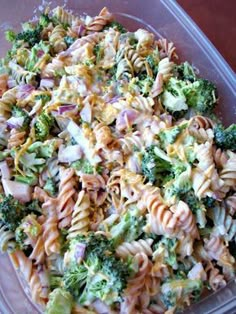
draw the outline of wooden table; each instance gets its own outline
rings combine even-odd
[[[236,72],[236,0],[177,0],[178,2],[189,15],[196,23],[209,39],[215,46],[232,68]]]

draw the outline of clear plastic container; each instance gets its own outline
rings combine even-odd
[[[93,16],[97,14],[103,6],[107,6],[115,15],[118,21],[122,23],[131,31],[141,27],[147,29],[156,34],[157,37],[165,37],[175,43],[180,60],[187,60],[198,68],[201,76],[213,81],[217,85],[220,98],[220,103],[218,109],[219,116],[222,118],[225,124],[236,122],[235,81],[235,74],[222,57],[214,47],[194,23],[178,5],[177,3],[171,0],[135,0],[131,1],[125,0],[69,0],[67,1],[60,0],[56,1],[50,1],[52,8],[58,5],[64,5],[78,14],[82,14],[86,13]],[[0,256],[0,314],[35,314],[40,313],[40,308],[31,302],[27,286],[25,283],[15,271],[10,261],[9,257],[5,254]],[[0,56],[3,56],[9,46],[5,41],[3,32],[10,27],[17,29],[21,22],[29,20],[35,15],[39,13],[47,3],[43,0],[42,5],[36,0],[16,0],[6,2],[1,6],[0,17]],[[221,314],[226,313],[231,314],[236,313],[236,285],[233,280],[223,289],[213,294],[186,310],[186,313],[199,314]]]

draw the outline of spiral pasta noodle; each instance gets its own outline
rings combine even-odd
[[[70,13],[66,11],[61,7],[57,6],[53,11],[53,16],[55,16],[58,20],[59,22],[63,24],[67,24],[71,25],[76,22],[78,21],[78,17],[77,17]]]
[[[67,48],[66,44],[64,40],[65,35],[66,37],[66,33],[65,31],[61,25],[57,25],[52,31],[50,36],[49,37],[49,42],[53,44],[53,48],[55,52],[56,53],[60,52],[66,49]]]
[[[1,74],[0,77],[0,96],[2,96],[5,91],[6,93],[7,88],[7,84],[8,76],[7,74]]]
[[[231,215],[233,216],[235,214],[236,210],[236,193],[235,193],[232,195],[227,197],[225,201],[226,204],[230,214]]]
[[[127,258],[130,255],[135,255],[142,252],[148,256],[150,256],[152,255],[152,251],[151,246],[153,242],[153,240],[151,239],[144,240],[140,239],[141,240],[130,242],[132,243],[125,242],[119,246],[117,247],[116,252],[117,255],[123,258]]]
[[[73,176],[74,176],[74,172],[72,168],[68,169],[61,168],[60,172],[60,176],[59,191],[57,199],[58,201],[57,214],[59,222],[58,226],[59,228],[60,229],[70,225],[71,223],[71,216],[73,209],[75,203],[72,197],[75,195],[75,191],[74,186],[75,184]]]
[[[45,305],[47,298],[43,297],[42,296],[43,292],[42,289],[42,285],[41,285],[39,276],[37,270],[33,265],[31,260],[25,256],[25,254],[21,251],[16,251],[12,253],[11,252],[10,256],[13,263],[16,269],[19,269],[22,274],[29,284],[32,296],[33,301],[43,306]]]
[[[12,88],[14,89],[9,90],[4,93],[0,99],[0,117],[2,117],[7,118],[9,115],[10,114],[12,105],[16,103],[16,98],[17,88]]]
[[[85,194],[85,191],[80,191],[75,205],[72,213],[72,217],[71,226],[69,230],[68,238],[70,239],[75,238],[78,234],[82,234],[86,233],[89,229],[90,221],[89,217],[90,215],[90,202],[89,198],[87,194]]]
[[[26,134],[26,132],[24,131],[20,131],[16,129],[12,129],[10,133],[10,136],[8,140],[8,147],[9,149],[20,146],[25,142]]]
[[[98,32],[102,30],[112,19],[112,15],[110,13],[107,9],[108,8],[104,7],[99,14],[99,15],[94,18],[92,22],[87,25],[86,29],[90,32]]]
[[[160,61],[158,65],[158,73],[162,74],[163,78],[163,81],[167,81],[172,75],[171,73],[173,69],[174,65],[174,63],[173,62],[169,60],[169,58],[165,57],[167,58],[165,58],[161,60]]]

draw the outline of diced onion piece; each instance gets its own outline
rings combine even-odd
[[[88,122],[86,123],[91,123],[92,119],[92,113],[91,106],[88,101],[87,103],[86,101],[86,103],[83,108],[80,112],[80,115],[83,121]]]
[[[18,128],[22,127],[22,126],[24,122],[24,117],[12,117],[8,119],[7,122],[7,126],[12,129],[13,128]]]
[[[2,178],[3,179],[10,179],[11,175],[11,172],[9,167],[6,161],[2,161],[1,163],[0,161],[0,170]]]
[[[13,180],[2,179],[2,183],[4,191],[7,196],[10,195],[11,195],[18,200],[25,203],[25,202],[29,202],[31,199],[32,192],[31,188],[28,184],[12,181]]]
[[[82,151],[80,145],[72,145],[65,147],[61,146],[58,153],[58,158],[59,162],[66,163],[74,162],[82,157]]]

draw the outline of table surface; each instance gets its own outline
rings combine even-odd
[[[188,14],[195,22],[222,55],[235,72],[236,70],[236,4],[236,0],[176,0]]]

